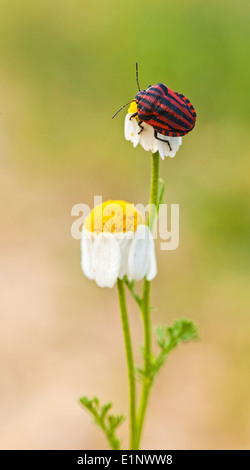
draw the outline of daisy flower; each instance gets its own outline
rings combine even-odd
[[[131,118],[132,115],[137,112],[137,104],[133,101],[130,105],[128,112],[125,118],[125,139],[132,142],[134,147],[135,147],[140,143],[144,150],[149,151],[153,153],[159,151],[160,157],[164,160],[165,156],[174,157],[179,148],[182,143],[182,137],[173,137],[161,135],[159,134],[161,139],[166,140],[166,143],[159,140],[154,137],[154,128],[145,122],[143,122],[143,130],[139,127],[138,122],[138,118],[136,117]],[[169,143],[168,145],[167,140]]]
[[[126,275],[129,281],[140,280],[145,277],[150,281],[155,277],[157,272],[154,242],[152,235],[141,213],[135,209],[135,205],[121,200],[114,201],[110,200],[96,206],[85,220],[82,232],[81,245],[81,265],[83,272],[88,279],[95,280],[99,287],[113,287],[119,277],[121,279]]]

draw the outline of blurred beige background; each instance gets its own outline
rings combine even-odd
[[[185,316],[194,320],[199,326],[201,340],[194,344],[182,345],[173,353],[157,380],[150,402],[142,444],[142,449],[248,449],[250,440],[250,355],[249,236],[250,232],[248,111],[249,43],[249,2],[185,0],[151,2],[147,0],[117,4],[114,0],[87,2],[83,0],[0,1],[0,200],[1,210],[0,255],[0,449],[106,449],[106,441],[77,401],[79,396],[97,394],[102,402],[113,400],[116,413],[127,413],[127,386],[125,357],[116,289],[101,289],[83,276],[80,267],[80,245],[71,236],[71,207],[78,202],[93,205],[94,195],[140,203],[147,203],[151,155],[123,140],[124,111],[112,122],[111,115],[136,94],[135,61],[139,61],[141,86],[162,82],[190,98],[197,110],[197,125],[192,133],[183,139],[183,144],[176,156],[161,163],[161,176],[166,180],[166,202],[180,204],[180,247],[174,252],[160,252],[158,240],[158,275],[152,287],[153,325],[164,324]],[[129,313],[137,352],[142,342],[142,327],[139,313],[128,295]],[[127,420],[118,431],[127,448]]]

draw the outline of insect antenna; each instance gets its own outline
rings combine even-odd
[[[121,107],[112,117],[112,119],[126,106],[135,101],[134,99],[132,100]]]
[[[138,64],[136,61],[136,80],[139,92],[141,91],[139,83],[138,74]]]

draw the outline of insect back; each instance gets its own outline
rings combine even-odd
[[[192,104],[185,96],[172,90],[162,83],[160,83],[150,87],[146,90],[141,91],[134,97],[137,104],[138,114],[139,121],[146,122],[154,128],[156,138],[161,139],[159,135],[176,137],[185,135],[193,129],[196,119],[196,113]]]

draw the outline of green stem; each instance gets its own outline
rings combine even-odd
[[[143,290],[142,307],[143,314],[144,330],[144,373],[146,377],[149,375],[150,371],[151,345],[151,334],[150,311],[150,282],[145,279],[144,280]]]
[[[149,227],[152,233],[153,229],[156,215],[157,215],[158,192],[159,180],[159,153],[157,152],[153,154],[152,155],[151,176],[150,200],[150,206],[148,222]]]
[[[130,408],[130,449],[136,449],[136,399],[135,376],[135,372],[133,355],[131,339],[127,311],[124,284],[122,280],[118,279],[117,284],[119,299],[122,322],[124,337],[126,353],[128,373],[129,386]]]
[[[144,328],[144,374],[142,390],[138,414],[137,417],[137,427],[136,446],[139,450],[141,436],[150,390],[152,384],[151,371],[151,333],[150,310],[150,282],[145,279],[143,287],[142,308]],[[152,171],[151,178],[150,201],[150,205],[148,223],[150,230],[153,231],[154,224],[157,213],[158,194],[159,174],[159,153],[157,152],[152,155]]]
[[[137,419],[137,431],[136,448],[139,449],[140,447],[140,443],[143,426],[144,422],[145,414],[148,402],[148,400],[152,383],[149,381],[148,383],[144,383],[143,386],[139,408]]]

